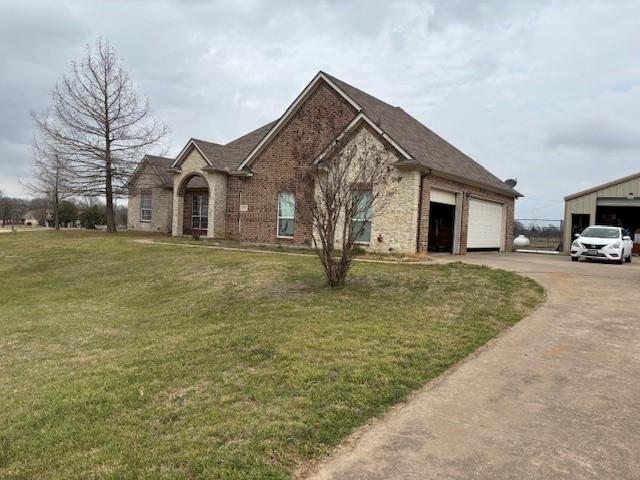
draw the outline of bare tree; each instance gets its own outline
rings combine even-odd
[[[29,202],[25,199],[14,197],[5,196],[0,190],[0,219],[2,222],[2,227],[5,227],[7,223],[11,224],[13,230],[15,230],[15,225],[21,222],[29,208]]]
[[[3,218],[3,227],[6,221],[10,221],[13,230],[15,231],[15,225],[19,224],[28,210],[29,206],[29,202],[25,199],[12,197],[4,197],[0,205],[0,214]]]
[[[328,283],[332,287],[343,286],[353,260],[353,251],[360,241],[371,236],[371,228],[374,211],[381,211],[394,193],[393,184],[398,178],[391,163],[388,148],[371,135],[356,135],[334,141],[322,154],[319,161],[306,171],[305,180],[305,199],[300,218],[312,233],[313,245],[323,267]],[[357,137],[359,141],[351,141]],[[362,128],[361,133],[367,130]]]
[[[9,208],[8,209],[9,201],[7,196],[6,196],[2,190],[0,190],[0,219],[2,222],[2,227],[6,227],[5,226],[6,223],[9,218],[9,212],[8,214]]]
[[[36,196],[42,196],[46,198],[53,212],[54,226],[56,230],[60,230],[60,217],[59,213],[60,205],[62,201],[73,196],[74,190],[72,182],[73,174],[69,167],[69,163],[56,148],[46,143],[34,142],[34,161],[32,179],[23,183],[24,187],[32,194]]]
[[[62,157],[68,159],[70,169],[73,173],[73,188],[77,194],[97,196],[103,195],[105,199],[107,232],[116,232],[116,227],[113,204],[114,196],[132,172],[145,151],[161,143],[167,133],[167,127],[153,118],[148,100],[139,97],[128,75],[115,52],[105,40],[97,39],[94,52],[88,45],[81,61],[72,63],[71,69],[53,89],[50,109],[44,114],[33,114],[38,130],[45,140],[53,144]]]
[[[48,217],[51,211],[51,202],[49,198],[43,197],[37,197],[30,200],[29,205],[29,210],[34,214],[38,221],[40,225],[46,226]]]

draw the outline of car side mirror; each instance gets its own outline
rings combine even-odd
[[[631,237],[627,235],[624,235],[622,239],[626,241],[627,240],[631,240]]]
[[[580,234],[579,233],[575,233],[574,236],[574,238],[579,238],[580,236]]]

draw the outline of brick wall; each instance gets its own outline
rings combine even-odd
[[[419,252],[426,252],[428,247],[429,211],[430,194],[431,188],[439,188],[460,194],[461,202],[462,218],[459,227],[459,236],[460,254],[465,254],[467,242],[469,201],[470,195],[474,195],[488,200],[503,204],[506,209],[506,220],[504,236],[504,251],[511,251],[513,239],[514,205],[514,198],[474,186],[431,175],[423,176],[423,183],[421,205],[419,242]]]
[[[303,224],[296,223],[293,239],[277,239],[277,200],[279,192],[290,192],[296,194],[296,211],[301,211],[304,194],[300,189],[305,187],[300,180],[303,167],[311,163],[319,154],[356,115],[355,109],[324,82],[320,82],[316,88],[263,152],[255,158],[250,168],[255,175],[247,178],[229,177],[227,185],[226,208],[226,237],[248,242],[263,243],[277,243],[301,245],[308,244],[312,238]],[[241,204],[248,207],[247,212],[238,212]]]

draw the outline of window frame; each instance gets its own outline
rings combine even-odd
[[[280,239],[293,239],[295,232],[295,219],[296,203],[295,194],[287,191],[283,191],[278,193],[277,198],[277,206],[276,237]],[[287,217],[281,216],[281,204],[280,200],[282,195],[289,195],[292,201],[293,205],[293,216]],[[291,220],[293,226],[291,235],[280,235],[280,220]]]
[[[140,197],[140,216],[139,221],[145,223],[149,223],[152,221],[153,207],[153,193],[151,189],[141,190]],[[145,209],[145,197],[148,196],[149,202],[149,207]],[[148,218],[145,218],[145,212],[148,211]]]
[[[208,194],[201,194],[197,193],[192,195],[191,216],[191,229],[193,230],[208,231],[208,216],[209,198]],[[198,215],[194,215],[194,208],[197,203],[198,210]],[[202,228],[202,221],[204,217],[206,220],[206,228]],[[198,226],[197,229],[194,225],[194,220],[196,217],[198,220]],[[201,200],[206,199],[206,204]],[[203,208],[204,206],[205,215],[203,215]]]
[[[356,211],[356,216],[352,216],[351,220],[350,231],[351,235],[355,234],[354,233],[354,228],[353,226],[354,222],[368,223],[369,225],[368,231],[369,235],[369,239],[365,241],[354,238],[353,241],[354,244],[363,245],[371,245],[371,237],[373,232],[372,227],[372,222],[374,214],[373,211],[373,193],[372,189],[368,188],[366,189],[358,189],[352,190],[352,203],[355,199],[356,195],[370,194],[369,195],[371,199],[368,211],[363,213],[361,217],[357,215]]]

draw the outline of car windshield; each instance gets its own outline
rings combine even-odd
[[[588,227],[582,234],[582,236],[587,237],[595,238],[614,239],[619,238],[619,229],[608,228],[594,227]]]

